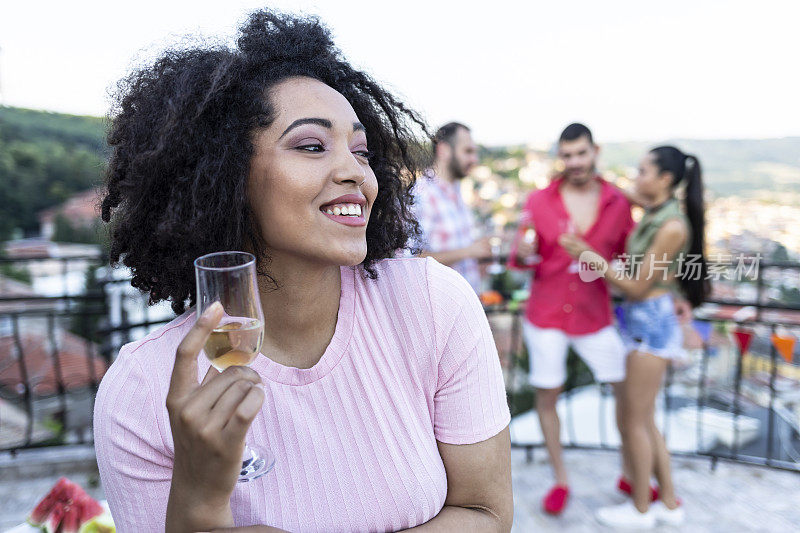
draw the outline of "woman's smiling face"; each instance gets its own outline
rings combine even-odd
[[[257,131],[253,136],[254,150],[248,181],[248,202],[255,215],[271,257],[291,257],[321,264],[340,265],[356,265],[363,261],[367,253],[366,230],[370,212],[378,192],[377,179],[369,164],[366,133],[350,103],[340,93],[318,80],[306,77],[295,77],[280,82],[271,89],[268,96],[275,111],[275,119],[268,128]]]

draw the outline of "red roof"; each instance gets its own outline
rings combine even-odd
[[[100,194],[97,190],[91,189],[74,195],[61,204],[57,206],[39,212],[38,216],[40,223],[52,222],[57,214],[61,214],[72,223],[89,224],[101,216],[98,207]]]
[[[81,388],[90,385],[92,381],[89,353],[93,353],[92,362],[95,380],[98,384],[107,369],[107,363],[97,355],[96,346],[77,336],[64,331],[56,335],[60,339],[57,357],[65,390]],[[43,396],[58,393],[58,378],[48,337],[41,335],[28,334],[21,335],[22,350],[29,383],[35,395]],[[17,350],[13,336],[2,336],[0,340],[0,388],[11,394],[22,396],[25,391],[22,375],[22,369],[17,357]]]

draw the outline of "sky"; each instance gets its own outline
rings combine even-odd
[[[475,2],[351,0],[283,1],[207,0],[74,1],[3,0],[0,4],[0,104],[78,114],[105,115],[109,108],[109,89],[135,65],[149,62],[163,49],[191,35],[231,41],[248,12],[266,6],[321,16],[347,58],[420,111],[432,127],[454,119],[470,125],[477,142],[489,145],[553,142],[565,125],[576,120],[588,124],[600,142],[686,138],[764,138],[800,135],[800,1],[676,0],[669,1],[627,0],[516,1],[496,0]]]

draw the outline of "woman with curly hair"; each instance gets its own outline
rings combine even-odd
[[[392,531],[410,528],[426,531],[509,531],[513,512],[510,477],[508,409],[495,346],[483,311],[472,289],[458,274],[430,259],[392,258],[418,230],[411,211],[410,176],[414,171],[414,128],[426,129],[418,117],[368,76],[347,64],[319,20],[259,11],[249,17],[235,46],[173,50],[122,81],[108,139],[112,149],[102,214],[112,229],[111,261],[131,268],[134,286],[149,293],[151,303],[168,300],[179,317],[141,340],[125,345],[100,386],[95,411],[95,439],[101,479],[119,531],[207,531],[243,526],[249,531]],[[221,314],[215,305],[196,318],[193,259],[222,250],[245,250],[256,256],[260,298],[265,317],[262,353],[250,368],[232,366],[219,374],[199,353]],[[237,483],[246,433],[248,442],[271,450],[277,459],[274,470],[250,483]]]

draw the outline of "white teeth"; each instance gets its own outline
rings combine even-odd
[[[335,206],[327,208],[325,212],[330,215],[341,216],[362,216],[362,206],[359,204],[340,204]]]

